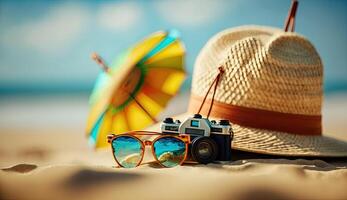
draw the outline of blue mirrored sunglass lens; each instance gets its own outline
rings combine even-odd
[[[123,167],[128,168],[132,168],[137,166],[141,160],[143,155],[143,149],[141,144],[140,141],[132,137],[128,136],[120,136],[112,141],[113,151],[115,157],[119,164]]]
[[[186,144],[182,141],[174,137],[165,137],[158,139],[153,145],[153,146],[156,157],[160,163],[166,167],[173,167],[178,165],[182,162],[185,157],[186,151]]]

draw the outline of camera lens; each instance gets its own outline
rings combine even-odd
[[[218,148],[215,142],[215,141],[208,137],[197,137],[192,141],[191,154],[194,160],[195,160],[200,163],[205,164],[212,162],[215,160],[218,154]]]
[[[212,152],[211,146],[208,144],[210,143],[202,142],[200,143],[199,143],[197,148],[198,150],[199,155],[203,158],[207,158],[211,156]]]

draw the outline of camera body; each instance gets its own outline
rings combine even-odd
[[[215,120],[210,121],[208,118],[204,118],[199,114],[195,114],[193,117],[189,118],[182,122],[177,120],[175,121],[171,118],[167,118],[162,122],[161,127],[161,132],[165,134],[186,134],[190,135],[191,141],[189,146],[191,157],[196,161],[200,163],[206,164],[215,161],[224,161],[231,160],[231,143],[233,136],[232,128],[229,120],[220,120],[218,124]]]

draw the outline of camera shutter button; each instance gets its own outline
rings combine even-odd
[[[164,121],[164,123],[174,123],[173,118],[165,118]]]

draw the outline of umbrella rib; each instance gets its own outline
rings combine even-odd
[[[146,110],[143,106],[133,95],[134,94],[128,93],[129,95],[141,109],[149,116],[154,123],[155,123],[159,122]]]

